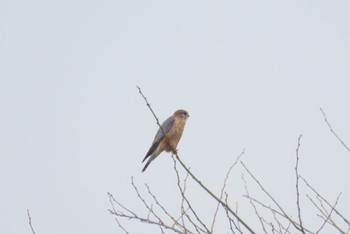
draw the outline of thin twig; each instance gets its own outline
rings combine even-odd
[[[331,217],[332,214],[335,208],[335,207],[337,204],[342,193],[340,193],[337,198],[335,202],[335,203],[331,209],[331,210],[321,226],[316,232],[316,234],[320,232]]]
[[[186,197],[182,199],[181,204],[183,210],[182,211],[185,215],[189,221],[194,227],[196,229],[197,233],[205,232],[205,230],[203,228],[196,224],[194,220],[190,217],[190,213],[186,211],[191,211],[193,214],[193,209],[191,205],[190,204],[188,199],[186,200]],[[185,196],[187,188],[187,181],[189,177],[189,174],[187,173],[184,180],[183,181],[183,192],[184,196]],[[201,224],[206,230],[208,230],[207,229],[204,223],[200,220],[198,220],[200,218],[195,215],[197,214],[194,214],[196,218]],[[184,202],[185,200],[187,205],[188,202],[188,206],[186,210],[184,208]],[[175,165],[176,164],[176,160],[172,157],[174,161]],[[175,167],[176,169],[176,166]]]
[[[249,201],[253,208],[255,212],[255,213],[259,220],[264,232],[265,233],[267,234],[263,220],[263,218],[258,212],[257,208],[250,197],[249,191],[248,189],[247,182],[244,177],[244,174],[242,174],[242,177],[241,177],[244,183],[246,192],[246,196],[249,200]]]
[[[330,207],[333,207],[332,204],[331,204],[320,194],[306,181],[306,179],[301,176],[300,177],[309,188],[320,198]],[[341,217],[346,224],[350,227],[350,221],[343,216],[338,210],[334,208],[334,212],[340,217]]]
[[[179,188],[182,198],[186,203],[190,210],[197,220],[202,226],[205,230],[204,230],[192,221],[192,220],[185,212],[185,214],[189,220],[196,229],[200,229],[203,232],[211,233],[204,223],[199,217],[193,208],[191,204],[185,195],[184,188],[183,190],[180,184],[180,177],[178,171],[176,167],[176,161],[173,157],[174,163],[174,169],[176,173],[177,179],[178,188]]]
[[[234,230],[233,229],[233,226],[242,234],[243,234],[239,227],[237,225],[232,218],[231,218],[229,213],[227,209],[224,209],[229,222],[230,230],[233,234],[235,234]],[[228,195],[229,194],[225,193],[225,203],[228,204]]]
[[[179,227],[184,228],[179,222],[178,224],[178,221],[166,210],[164,206],[160,204],[160,203],[156,197],[151,191],[150,187],[146,184],[145,183],[146,189],[147,187],[148,192],[156,203],[163,211],[174,223],[174,225],[178,225]]]
[[[163,224],[163,222],[161,218],[154,212],[153,208],[149,206],[145,200],[141,195],[138,190],[138,189],[134,183],[133,177],[131,177],[131,183],[139,198],[145,206],[150,212],[151,213],[153,214],[156,219],[158,219],[159,223],[162,224]]]
[[[250,226],[247,225],[232,209],[215,195],[198,179],[192,173],[181,160],[177,153],[176,154],[177,160],[179,161],[182,166],[197,183],[198,184],[213,198],[218,202],[234,216],[250,233],[255,233]]]
[[[299,157],[300,141],[302,136],[301,134],[298,138],[298,144],[296,150],[296,163],[295,167],[296,179],[296,197],[297,201],[296,202],[297,204],[298,216],[300,228],[300,231],[305,234],[305,231],[303,227],[302,219],[301,214],[300,201],[299,184],[299,175],[298,171]]]
[[[123,209],[131,214],[136,217],[137,216],[136,213],[133,212],[124,206],[119,202],[115,199],[111,193],[108,193],[108,195],[110,199],[110,203],[112,206],[113,210],[109,210],[111,214],[113,214],[118,213],[115,208],[114,206],[114,202],[115,203],[121,207]]]
[[[330,211],[329,213],[327,209],[323,204],[322,199],[318,197],[316,197],[320,203],[320,205],[324,211],[324,218],[322,218],[328,222],[326,223],[330,223],[331,225],[332,226],[336,228],[339,232],[345,234],[345,230],[344,232],[335,222],[329,214],[330,214]]]
[[[267,191],[262,185],[258,179],[256,179],[256,178],[245,165],[241,160],[241,163],[250,176],[252,177],[262,190],[275,204],[287,219],[291,221],[291,220],[284,210],[271,195]],[[300,231],[300,228],[296,225],[294,225],[296,229]]]
[[[126,234],[130,234],[121,224],[117,218],[115,218],[116,221],[120,229],[122,229],[125,233]]]
[[[179,230],[173,226],[168,225],[163,222],[158,220],[158,221],[151,220],[150,217],[141,217],[136,214],[137,213],[132,212],[120,203],[115,199],[114,198],[112,194],[108,193],[110,199],[111,207],[112,205],[112,210],[109,210],[109,212],[117,217],[125,218],[130,220],[137,220],[141,222],[150,224],[158,226],[160,226],[163,228],[171,230],[176,233],[180,233],[182,234],[185,233],[181,230]],[[113,203],[115,203],[128,212],[128,214],[121,212],[120,212],[116,210]],[[153,208],[151,207],[148,208],[151,209]],[[153,212],[150,210],[149,210],[149,212]]]
[[[128,215],[126,214],[114,213],[112,214],[118,217],[126,218],[131,220],[132,219],[137,220],[141,222],[150,224],[163,227],[163,228],[171,230],[176,233],[184,234],[182,233],[185,233],[181,230],[179,230],[172,226],[168,225],[167,224],[154,221],[148,218],[136,216],[137,217]]]
[[[316,204],[316,203],[308,194],[307,196],[308,198],[311,202],[318,210],[321,214],[317,214],[317,216],[321,218],[325,222],[329,224],[331,226],[337,229],[340,233],[345,234],[345,231],[341,230],[342,229],[335,224],[335,223],[329,215],[329,214],[327,210],[323,205],[323,202],[321,198],[317,196],[316,197],[316,198],[320,204],[320,206]]]
[[[236,165],[238,161],[244,153],[245,151],[245,149],[243,149],[243,150],[240,154],[236,159],[233,164],[232,164],[227,172],[225,177],[223,186],[221,190],[220,197],[219,199],[222,200],[223,196],[223,194],[225,190],[227,183],[228,178],[230,173],[235,165]],[[214,215],[211,227],[211,233],[215,232],[214,231],[214,226],[218,212],[220,205],[219,201],[216,208]]]
[[[177,179],[177,183],[179,190],[181,194],[181,215],[180,217],[182,221],[182,224],[185,228],[185,221],[184,216],[187,216],[190,221],[190,219],[188,215],[187,212],[185,212],[184,204],[185,200],[185,187],[183,190],[180,183],[180,178],[179,173],[176,167],[176,161],[173,156],[172,156],[174,167],[174,169],[176,173]],[[196,225],[193,226],[195,226],[197,231],[198,231]],[[184,181],[184,185],[186,182],[187,181]]]
[[[279,229],[280,230],[275,229],[275,231],[279,231],[277,232],[282,233],[283,226],[279,219],[277,218],[276,213],[277,212],[275,212],[272,210],[271,209],[272,214],[277,225]]]
[[[27,211],[28,220],[32,233],[35,234],[35,233],[34,229],[32,225],[30,213],[28,208]]]
[[[249,170],[241,160],[241,163],[250,176],[252,177],[259,186],[264,193],[268,196],[279,209],[283,214],[283,215],[286,219],[290,221],[297,230],[301,231],[301,229],[298,223],[294,222],[287,214],[284,210],[269,192],[264,188],[260,182]],[[304,230],[306,230],[305,227]]]
[[[285,214],[280,211],[279,211],[275,209],[269,205],[267,205],[258,200],[257,199],[250,196],[251,197],[247,197],[246,195],[243,196],[251,200],[262,207],[266,209],[271,211],[273,215],[274,213],[277,214],[282,217],[286,219],[291,223],[293,224],[293,228],[295,225],[299,225],[298,222],[295,221],[290,218],[285,216]],[[304,230],[308,232],[309,233],[313,233],[312,231],[308,230],[304,227]],[[276,228],[275,231],[277,231]]]
[[[158,118],[152,108],[150,104],[147,99],[142,92],[141,88],[138,86],[136,86],[139,91],[140,95],[142,96],[145,101],[147,106],[150,110],[154,117],[156,121],[156,123],[160,128],[164,136],[165,134],[163,128],[162,128]]]
[[[322,108],[320,108],[321,113],[322,112],[324,119],[324,120],[328,126],[330,131],[332,132],[332,133],[340,142],[347,150],[348,151],[350,152],[350,148],[345,144],[341,138],[337,135],[328,121],[326,117],[326,115]]]

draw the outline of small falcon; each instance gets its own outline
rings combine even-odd
[[[147,162],[142,170],[143,173],[152,161],[161,153],[164,151],[168,152],[172,152],[173,154],[177,154],[177,146],[182,135],[186,121],[189,116],[188,112],[181,109],[176,111],[173,115],[163,122],[156,135],[151,146],[143,160],[142,163],[148,158],[149,158]]]

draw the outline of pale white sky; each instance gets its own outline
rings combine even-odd
[[[130,184],[130,176],[144,190],[143,184],[147,182],[168,208],[178,210],[176,181],[169,154],[162,154],[143,174],[141,162],[150,145],[157,130],[155,122],[135,86],[141,87],[162,121],[180,107],[191,113],[179,148],[179,154],[196,175],[214,191],[219,193],[226,170],[240,152],[245,148],[244,162],[286,209],[296,218],[294,162],[298,135],[303,134],[300,152],[300,173],[331,202],[342,192],[337,208],[350,218],[350,189],[349,176],[350,154],[330,132],[319,109],[323,108],[338,135],[349,145],[350,141],[349,109],[350,91],[350,1],[344,1],[134,1],[21,1],[0,1],[0,233],[30,233],[26,212],[29,208],[36,233],[60,234],[65,233],[123,233],[106,209],[110,208],[107,193],[111,192],[122,202],[135,210],[144,211]],[[240,204],[242,217],[258,231],[260,227],[248,202],[243,198],[242,167],[238,166],[233,173],[228,188],[232,205]],[[192,182],[189,193],[199,209],[209,220],[215,206]],[[301,201],[304,216],[314,230],[320,222],[303,191]],[[134,233],[145,233],[145,225],[123,222]],[[250,180],[251,189],[262,199],[254,183]],[[227,226],[220,224],[216,233],[224,233]],[[150,228],[148,234],[160,230]]]

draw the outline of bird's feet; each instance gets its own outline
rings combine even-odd
[[[175,155],[177,155],[178,151],[177,149],[172,149],[172,153]]]

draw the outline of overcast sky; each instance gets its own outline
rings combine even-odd
[[[85,233],[123,233],[107,210],[110,206],[106,192],[112,192],[123,204],[147,214],[134,192],[130,183],[131,175],[142,191],[146,182],[169,208],[176,210],[178,194],[171,155],[163,153],[143,174],[141,162],[150,145],[157,130],[154,118],[136,88],[136,84],[141,87],[161,121],[181,107],[190,113],[184,134],[178,146],[179,154],[192,171],[215,192],[219,194],[226,171],[238,155],[245,149],[243,161],[293,217],[297,217],[295,202],[295,151],[299,135],[303,134],[300,151],[300,173],[332,203],[342,191],[338,207],[346,217],[350,218],[350,154],[332,134],[325,122],[319,108],[323,108],[335,131],[345,143],[350,144],[350,65],[350,1],[304,1],[88,1],[71,0],[51,1],[2,0],[0,7],[0,233],[31,233],[26,212],[30,210],[36,234]],[[241,214],[259,233],[260,227],[252,209],[243,197],[244,187],[241,177],[244,170],[237,164],[228,186],[229,200],[233,207],[238,203],[243,207]],[[304,185],[301,203],[304,217],[315,231],[321,222],[305,195],[307,189]],[[214,210],[209,198],[192,182],[193,191],[191,196],[205,216]],[[145,226],[122,220],[132,233],[145,233]],[[223,233],[227,226],[219,225],[217,233]],[[257,185],[249,181],[253,193]],[[151,228],[149,234],[160,230]]]

